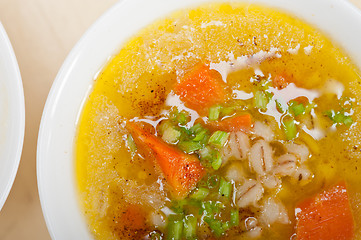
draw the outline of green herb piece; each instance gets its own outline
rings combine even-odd
[[[213,175],[209,176],[207,180],[207,184],[208,188],[212,189],[217,187],[219,181],[219,177],[216,175]]]
[[[219,194],[222,196],[224,196],[228,198],[230,197],[232,189],[232,184],[224,179],[225,178],[221,178],[220,183],[219,190]]]
[[[189,138],[189,136],[190,136],[194,133],[188,129],[184,127],[180,127],[179,129],[181,133],[181,138]]]
[[[192,141],[179,141],[179,143],[177,145],[181,150],[187,153],[191,153],[195,151],[199,150],[203,148],[203,145],[201,143]]]
[[[227,222],[223,222],[222,225],[223,232],[224,231],[226,231],[232,227],[230,222],[228,220]]]
[[[305,113],[305,106],[301,103],[296,102],[298,101],[291,101],[289,105],[289,109],[291,113],[293,113],[294,116],[297,116]]]
[[[208,201],[204,201],[206,202],[202,202],[202,205],[203,213],[205,216],[212,217],[215,215],[213,214],[217,214],[219,213],[221,208],[224,208],[224,205],[220,202]]]
[[[346,114],[346,113],[342,111],[338,112],[333,111],[335,110],[329,110],[331,111],[326,111],[324,114],[330,118],[334,123],[339,124],[343,124],[349,127],[350,126],[352,125],[353,121],[352,117],[347,115]]]
[[[345,115],[339,112],[335,113],[333,117],[333,121],[336,123],[343,123],[343,121],[345,117]]]
[[[274,94],[272,92],[266,91],[264,92],[267,98],[267,99],[269,103],[272,98]]]
[[[305,114],[307,114],[311,112],[311,110],[315,108],[316,106],[316,104],[312,102],[310,103],[308,103],[305,107]]]
[[[218,120],[220,113],[220,112],[222,108],[220,105],[214,105],[216,106],[212,106],[209,110],[209,117],[208,117],[210,121],[214,121]]]
[[[169,143],[174,144],[178,141],[182,133],[174,128],[175,127],[169,126],[168,125],[164,128],[162,138],[165,142]]]
[[[215,131],[211,136],[208,141],[208,143],[214,146],[219,148],[223,147],[226,142],[227,141],[230,134],[231,133],[229,133],[222,131]]]
[[[218,151],[214,149],[209,145],[208,145],[197,152],[203,165],[207,167],[211,167],[215,159],[217,159],[218,156],[220,156]]]
[[[324,114],[324,115],[328,116],[332,121],[335,114],[334,110],[327,110],[329,111],[325,111]]]
[[[214,214],[214,210],[212,204],[212,202],[210,201],[206,201],[208,202],[203,202],[202,204],[203,214],[207,216],[212,216]]]
[[[205,141],[209,139],[209,137],[208,130],[204,129],[202,130],[196,134],[196,136],[191,140],[194,141],[198,141],[203,143],[207,142]]]
[[[297,128],[295,122],[296,121],[292,118],[285,120],[283,120],[282,124],[285,135],[287,140],[291,140],[295,138],[297,135]]]
[[[264,79],[260,81],[259,84],[261,90],[268,90],[271,86],[272,85],[270,80],[268,79]]]
[[[353,121],[353,119],[349,116],[345,116],[344,121],[343,119],[343,124],[349,127],[350,126],[352,125]]]
[[[268,108],[267,107],[269,100],[265,93],[266,92],[261,91],[257,91],[254,95],[254,100],[253,98],[254,104],[254,106],[259,109],[263,111],[264,111]]]
[[[200,132],[205,129],[200,123],[196,123],[198,124],[194,124],[189,130],[192,134],[196,134]]]
[[[201,187],[199,188],[194,192],[190,195],[190,198],[202,201],[203,200],[207,197],[209,193],[209,189]]]
[[[208,218],[208,217],[203,220],[209,225],[209,226],[211,230],[212,230],[216,237],[219,237],[224,234],[225,230],[223,229],[223,225],[221,221],[216,219]]]
[[[232,209],[231,212],[230,218],[230,222],[231,226],[238,226],[240,222],[239,217],[239,211],[236,209]]]
[[[184,237],[187,239],[194,239],[196,237],[197,223],[197,219],[196,217],[192,215],[189,215],[185,217],[184,222]]]
[[[203,148],[198,152],[198,153],[201,159],[206,160],[210,160],[214,157],[213,156],[215,150],[211,148],[213,147],[207,146]]]
[[[222,163],[222,159],[221,154],[217,151],[216,150],[213,156],[212,163],[211,162],[212,167],[214,170],[218,170],[221,167]]]
[[[182,238],[183,226],[183,219],[182,215],[169,215],[168,219],[167,234],[167,240],[179,240]]]
[[[176,110],[172,111],[170,115],[170,118],[175,122],[181,125],[184,125],[188,123],[190,119],[189,115],[190,114],[185,111],[183,111],[179,112],[177,108]]]
[[[133,154],[137,149],[137,147],[133,139],[133,138],[130,134],[128,135],[127,136],[127,143],[128,147]]]
[[[228,107],[223,107],[220,112],[220,115],[224,116],[228,116],[234,113],[236,109],[236,107],[232,106]]]
[[[248,109],[249,107],[249,103],[248,103],[243,100],[236,99],[229,102],[224,106],[223,105],[220,111],[220,117],[222,117],[229,116],[233,114],[237,111],[239,110],[243,111]]]
[[[188,200],[186,199],[181,199],[183,200],[176,201],[172,201],[171,203],[171,207],[170,207],[173,212],[177,214],[182,215],[184,212],[184,206],[188,204]]]

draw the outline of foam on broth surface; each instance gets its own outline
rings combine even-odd
[[[171,196],[167,191],[167,186],[161,175],[150,161],[141,156],[132,157],[126,145],[127,132],[124,128],[124,119],[152,117],[156,120],[164,108],[164,104],[175,83],[195,65],[201,61],[217,64],[244,56],[257,60],[256,55],[263,51],[263,55],[256,62],[232,72],[228,72],[227,83],[233,90],[251,92],[255,85],[249,80],[255,77],[255,71],[260,71],[266,75],[276,75],[284,72],[292,76],[296,87],[316,90],[322,92],[330,80],[335,80],[344,87],[343,94],[355,99],[353,106],[353,117],[354,123],[351,127],[339,126],[336,131],[328,131],[326,136],[316,142],[317,150],[311,151],[312,155],[308,162],[308,166],[315,176],[310,183],[303,185],[294,185],[291,180],[285,180],[276,194],[286,207],[292,224],[275,224],[262,232],[262,239],[289,239],[294,232],[295,222],[294,211],[296,203],[328,187],[341,179],[345,179],[349,189],[350,199],[356,226],[356,239],[360,238],[361,213],[359,209],[361,196],[361,188],[358,184],[361,180],[361,166],[358,160],[361,156],[360,133],[360,112],[361,80],[358,71],[344,53],[316,29],[293,17],[273,9],[261,6],[237,4],[213,4],[175,13],[150,25],[123,45],[119,53],[111,60],[98,77],[93,89],[84,107],[76,138],[76,176],[81,204],[91,231],[97,239],[127,239],[128,230],[124,228],[124,221],[132,221],[139,238],[146,235],[154,229],[148,222],[148,215],[144,216],[135,209],[131,210],[135,219],[124,219],[122,213],[129,202],[142,203],[142,212],[150,212],[154,207],[158,208],[169,204]],[[315,100],[321,111],[327,111],[332,106],[338,105],[338,98],[334,97],[321,97]],[[248,237],[233,230],[229,238],[243,239]],[[254,118],[262,121],[271,117],[251,112]],[[280,129],[274,129],[275,137],[281,139],[283,135]],[[301,135],[294,142],[303,142],[305,138]],[[273,50],[276,55],[264,57]],[[226,170],[221,169],[218,173],[223,174]],[[323,128],[329,127],[326,123]]]

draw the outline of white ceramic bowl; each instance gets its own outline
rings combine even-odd
[[[116,53],[124,42],[137,31],[151,22],[176,10],[200,4],[209,0],[126,0],[117,4],[95,23],[87,32],[70,53],[59,72],[51,89],[44,111],[41,123],[38,142],[37,163],[38,184],[41,203],[48,229],[53,239],[92,239],[79,208],[77,194],[75,186],[74,157],[73,149],[75,132],[82,105],[92,85],[94,77],[110,56]],[[361,13],[346,1],[336,0],[252,0],[251,3],[263,3],[283,9],[299,17],[316,26],[326,33],[346,51],[361,69]]]
[[[0,24],[0,209],[3,207],[14,181],[20,161],[23,145],[25,122],[25,116],[24,97],[22,81],[16,58],[12,47],[6,32],[1,23]]]

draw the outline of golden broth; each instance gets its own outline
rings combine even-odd
[[[125,144],[127,132],[122,124],[123,120],[136,117],[159,116],[164,107],[164,103],[174,84],[195,65],[201,61],[216,63],[229,60],[231,52],[235,58],[242,56],[251,56],[263,50],[267,51],[276,47],[281,57],[271,57],[254,66],[244,68],[228,75],[227,83],[234,89],[250,92],[254,84],[249,80],[255,76],[255,69],[261,70],[265,75],[285,72],[291,75],[297,87],[322,90],[328,79],[335,79],[345,87],[344,95],[355,98],[353,119],[355,123],[351,127],[339,126],[336,131],[330,132],[319,141],[311,141],[317,145],[311,148],[312,157],[307,163],[314,176],[310,184],[301,185],[293,185],[291,180],[285,180],[280,190],[276,193],[285,205],[292,224],[275,224],[262,232],[262,239],[289,239],[295,230],[294,208],[297,202],[316,193],[342,179],[347,183],[356,227],[356,239],[360,239],[361,213],[359,209],[361,197],[361,166],[359,160],[361,156],[360,133],[360,112],[361,80],[358,72],[347,57],[319,31],[301,21],[279,11],[261,6],[237,4],[215,4],[177,12],[166,18],[152,24],[126,42],[118,54],[111,60],[98,77],[84,107],[76,137],[76,176],[81,204],[91,231],[97,239],[128,239],[129,230],[124,229],[123,221],[134,221],[135,226],[143,224],[142,228],[137,228],[138,233],[129,238],[140,238],[153,229],[144,217],[136,210],[132,213],[134,220],[121,218],[127,200],[137,201],[136,197],[125,197],[122,189],[128,188],[132,189],[135,182],[144,186],[136,188],[140,197],[147,192],[146,188],[154,188],[157,181],[162,182],[160,175],[154,168],[152,162],[139,156],[132,157]],[[315,100],[322,112],[338,104],[336,98],[324,96]],[[302,133],[295,141],[301,142],[308,141],[311,137]],[[166,191],[160,195],[168,205],[170,196]],[[262,114],[254,113],[254,119],[261,118]],[[276,138],[282,138],[282,132],[276,132]],[[151,206],[142,206],[142,210],[147,211]],[[236,239],[244,239],[245,235],[240,234]],[[236,238],[234,233],[231,238]]]

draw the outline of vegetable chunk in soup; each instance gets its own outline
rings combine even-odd
[[[180,11],[151,25],[129,40],[101,72],[84,107],[77,133],[76,148],[76,174],[81,205],[91,231],[96,239],[359,239],[361,235],[361,174],[360,113],[361,81],[359,73],[348,57],[316,29],[284,13],[263,6],[223,3],[201,6],[194,9]]]

